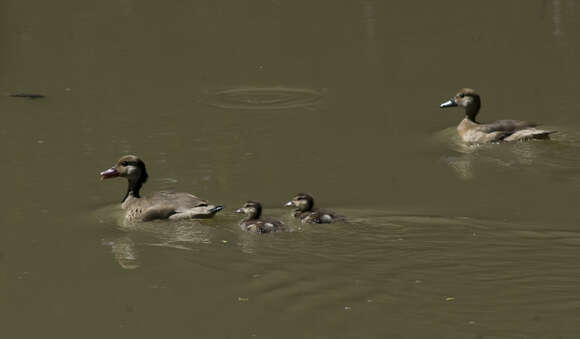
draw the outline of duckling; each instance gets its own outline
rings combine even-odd
[[[262,207],[259,202],[251,201],[247,201],[243,206],[235,211],[237,213],[242,213],[247,216],[240,222],[240,226],[242,230],[255,233],[267,233],[276,232],[280,231],[285,230],[285,225],[281,222],[276,220],[268,219],[261,219]]]
[[[122,200],[121,208],[125,210],[125,219],[130,222],[137,221],[148,221],[158,219],[169,219],[173,220],[197,218],[211,218],[224,207],[220,205],[210,205],[205,201],[189,193],[161,191],[146,197],[141,197],[140,192],[141,187],[147,181],[148,176],[144,162],[138,157],[134,155],[125,155],[119,159],[113,167],[100,173],[101,179],[108,179],[118,177],[122,177],[128,179],[128,188],[126,193]]]
[[[485,124],[477,122],[476,118],[481,106],[480,96],[472,89],[466,88],[462,88],[454,97],[440,105],[441,108],[460,106],[465,109],[466,116],[457,127],[458,133],[464,142],[469,143],[481,143],[507,141],[515,141],[535,139],[549,139],[551,134],[557,131],[548,131],[534,128],[539,125],[532,122],[513,120],[499,120],[491,123]]]
[[[292,212],[292,216],[298,219],[303,223],[317,224],[332,223],[340,221],[345,221],[345,217],[338,215],[333,211],[314,209],[314,201],[311,195],[300,193],[284,205],[287,207],[295,206],[295,210]]]

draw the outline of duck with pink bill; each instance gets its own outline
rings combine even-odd
[[[148,221],[158,219],[168,219],[172,220],[189,219],[204,219],[213,217],[217,212],[221,211],[224,207],[220,205],[213,205],[189,193],[166,191],[161,191],[142,197],[140,192],[143,185],[148,180],[148,174],[144,162],[138,157],[134,155],[127,155],[120,158],[114,166],[104,171],[100,172],[101,180],[119,177],[127,179],[128,187],[120,205],[125,212],[125,220],[130,222],[137,221]]]

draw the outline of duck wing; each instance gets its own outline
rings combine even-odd
[[[181,192],[163,191],[159,191],[145,198],[152,205],[172,205],[177,210],[182,209],[186,209],[203,205],[207,205],[207,201],[199,198],[198,197],[188,193]]]
[[[261,220],[266,231],[267,229],[267,233],[272,232],[280,231],[284,229],[285,229],[285,225],[280,221],[273,219],[268,218]]]
[[[260,234],[268,233],[277,232],[286,230],[285,225],[281,222],[276,220],[270,219],[262,219],[258,220],[254,220],[244,221],[240,223],[241,229],[248,232],[257,233],[262,233]]]
[[[222,206],[218,206],[208,205],[207,201],[199,198],[191,194],[182,192],[161,191],[155,193],[150,196],[143,198],[141,206],[147,206],[140,218],[144,221],[159,219],[170,219],[175,220],[179,219],[206,218],[210,217],[223,208]]]
[[[515,120],[499,120],[489,124],[482,124],[478,126],[478,130],[487,133],[489,141],[517,141],[535,139],[550,139],[550,134],[556,133],[556,131],[543,130],[534,128],[539,124],[531,122]]]
[[[514,120],[499,120],[491,123],[485,124],[480,124],[478,127],[479,130],[486,133],[503,132],[512,133],[516,131],[528,128],[532,128],[538,126],[538,124],[533,122]]]
[[[557,131],[540,130],[535,128],[528,128],[526,129],[518,130],[510,134],[502,139],[504,141],[520,141],[534,139],[550,139],[550,135],[557,132]]]
[[[315,209],[315,210],[308,212],[304,212],[308,214],[300,216],[303,223],[308,223],[321,224],[332,223],[341,221],[343,222],[347,220],[344,216],[336,214],[335,212],[328,210]]]

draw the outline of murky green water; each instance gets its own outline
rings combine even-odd
[[[13,339],[53,335],[66,338],[200,337],[204,338],[576,338],[580,329],[580,220],[577,201],[580,190],[579,9],[575,0],[469,4],[461,1],[392,3],[373,1],[330,2],[242,1],[151,3],[121,0],[94,3],[5,1],[0,4],[0,96],[3,194],[0,234],[0,316],[3,334]],[[126,184],[120,180],[100,182],[97,174],[128,152],[142,156],[151,176],[142,193],[171,189],[190,192],[227,207],[213,220],[122,225],[119,206]],[[483,100],[482,121],[508,118],[538,121],[560,131],[551,141],[473,146],[460,144],[454,127],[462,118],[460,110],[440,111],[438,104],[466,85],[477,89]],[[313,194],[319,206],[333,209],[349,217],[350,224],[314,226],[295,224],[282,204],[301,190]],[[241,232],[233,210],[249,199],[263,202],[266,215],[290,223],[293,232],[258,236]],[[20,93],[44,94],[46,98],[31,99],[8,96]]]

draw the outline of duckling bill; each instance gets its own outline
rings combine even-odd
[[[285,225],[281,222],[277,220],[269,219],[261,219],[262,210],[262,206],[259,202],[251,201],[247,201],[243,206],[235,211],[236,213],[245,214],[245,216],[240,223],[240,228],[245,231],[255,233],[269,233],[281,231],[285,230]]]
[[[119,177],[126,178],[128,182],[128,188],[122,200],[121,208],[125,210],[125,219],[128,221],[148,221],[158,219],[169,219],[173,220],[186,219],[193,219],[211,218],[224,207],[220,205],[214,205],[208,204],[208,202],[188,193],[164,191],[157,192],[145,197],[140,196],[140,191],[143,185],[148,179],[148,175],[145,164],[140,158],[134,155],[127,155],[120,158],[114,166],[104,171],[100,172],[101,180],[109,179]]]
[[[506,141],[517,141],[535,139],[549,139],[551,134],[557,131],[548,131],[535,128],[538,124],[531,122],[515,120],[499,120],[488,124],[477,122],[476,117],[481,107],[481,102],[480,97],[473,89],[463,88],[452,98],[444,103],[440,104],[440,108],[456,107],[457,106],[464,108],[466,116],[460,123],[457,128],[458,133],[464,142],[469,143],[482,143]]]
[[[287,207],[293,207],[295,208],[291,215],[303,223],[316,224],[323,224],[346,221],[345,217],[337,214],[333,211],[316,209],[314,207],[314,198],[308,194],[300,193],[284,205]]]

